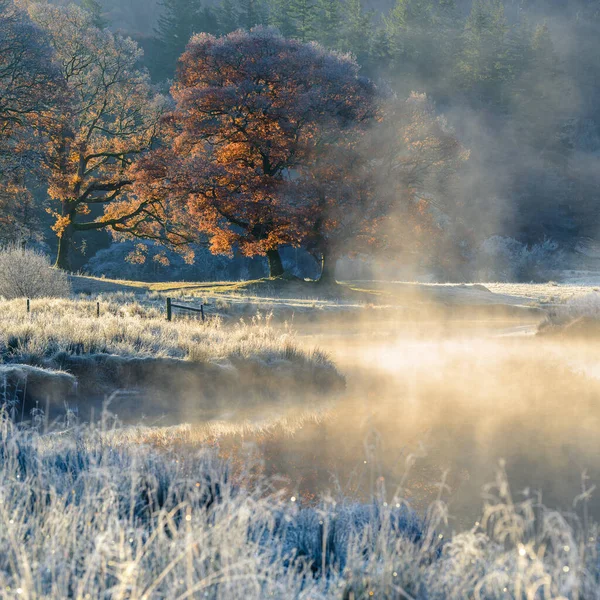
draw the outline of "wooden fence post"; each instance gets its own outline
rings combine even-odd
[[[171,298],[168,297],[166,300],[166,304],[167,320],[168,321],[170,322],[172,319],[172,313]]]
[[[205,320],[204,305],[202,304],[201,303],[200,309],[202,321],[203,323]]]
[[[28,297],[26,302],[27,310],[28,315],[30,312],[30,300]]]
[[[100,302],[97,302],[96,311],[96,315],[98,319],[100,316]]]

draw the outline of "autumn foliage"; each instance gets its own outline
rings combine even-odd
[[[48,194],[56,203],[52,211],[55,218],[54,230],[60,238],[57,265],[68,269],[70,265],[70,250],[74,233],[108,228],[133,232],[140,222],[155,216],[147,202],[127,193],[133,181],[129,170],[134,161],[157,140],[164,100],[153,92],[147,74],[137,66],[141,53],[134,41],[94,26],[92,15],[73,5],[67,7],[33,4],[29,8],[30,16],[49,36],[54,53],[53,60],[59,78],[67,89],[68,97],[55,125],[48,135],[45,162],[49,175]]]
[[[268,255],[272,276],[283,273],[277,250],[284,245],[303,246],[322,262],[323,280],[331,279],[337,256],[399,241],[407,232],[422,229],[424,239],[436,227],[423,192],[442,185],[466,155],[451,130],[436,115],[426,96],[412,95],[407,101],[384,96],[359,75],[358,65],[351,57],[327,51],[319,46],[286,39],[269,29],[257,28],[249,32],[238,31],[222,38],[204,34],[193,37],[180,61],[177,78],[171,91],[177,107],[164,119],[168,132],[165,145],[137,162],[135,193],[153,203],[162,202],[173,230],[208,239],[214,253],[231,253],[235,247],[247,255]]]
[[[272,30],[257,28],[249,32],[238,31],[222,38],[204,34],[194,36],[181,59],[176,82],[172,89],[177,108],[166,118],[170,133],[169,143],[139,163],[137,192],[144,198],[167,198],[181,226],[209,236],[212,252],[227,253],[237,246],[245,255],[267,254],[271,260],[272,274],[281,274],[275,251],[284,244],[301,245],[310,230],[318,195],[312,179],[328,147],[344,140],[347,132],[374,117],[374,87],[358,75],[358,66],[350,57],[329,52],[318,46],[285,39]]]
[[[207,243],[214,254],[267,255],[272,276],[284,273],[278,250],[283,246],[304,247],[322,262],[323,281],[330,280],[338,256],[392,246],[400,249],[436,234],[435,199],[443,196],[466,153],[424,94],[402,99],[381,92],[362,75],[353,57],[327,50],[317,44],[288,39],[271,29],[259,27],[218,38],[207,34],[194,35],[181,57],[170,101],[156,93],[139,62],[141,53],[134,41],[96,26],[93,15],[75,6],[29,3],[27,14],[0,0],[0,32],[7,34],[0,41],[0,164],[3,174],[10,173],[9,164],[22,166],[0,186],[0,200],[6,207],[0,229],[17,231],[15,220],[26,223],[31,213],[23,180],[23,156],[31,156],[44,177],[59,244],[57,266],[69,268],[74,235],[107,228],[117,236],[154,240],[179,248],[191,261],[191,243]]]
[[[0,0],[0,240],[16,242],[28,237],[31,223],[35,220],[31,196],[25,184],[25,176],[40,175],[40,166],[46,150],[44,135],[53,127],[58,111],[65,101],[65,88],[52,61],[53,53],[47,34],[33,23],[25,11],[21,10],[10,0]]]

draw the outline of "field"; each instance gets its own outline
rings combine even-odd
[[[412,283],[352,282],[333,290],[299,282],[151,284],[75,277],[73,299],[32,299],[29,314],[23,298],[0,304],[0,374],[4,399],[0,427],[0,556],[0,596],[10,598],[380,598],[399,599],[600,598],[598,527],[600,507],[593,490],[600,473],[599,411],[600,365],[590,338],[563,334],[557,324],[597,314],[594,287],[577,284],[428,285]],[[164,319],[166,296],[194,305],[207,303],[207,322],[177,312],[171,324]],[[556,335],[535,335],[541,322],[550,319]]]

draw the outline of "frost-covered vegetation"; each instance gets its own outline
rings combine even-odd
[[[38,298],[43,297],[67,297],[70,293],[70,286],[66,272],[52,267],[47,256],[35,250],[22,248],[14,246],[0,248],[0,298],[12,299],[22,297]]]
[[[0,237],[6,241],[44,242],[61,267],[114,275],[121,248],[106,249],[108,231],[117,239],[168,241],[189,256],[193,245],[208,244],[220,257],[209,265],[205,250],[196,266],[204,278],[242,277],[251,254],[253,266],[263,266],[267,254],[273,275],[294,269],[275,254],[297,247],[318,259],[296,268],[303,276],[333,275],[338,259],[360,253],[386,264],[392,256],[418,276],[470,281],[478,277],[469,260],[490,237],[519,241],[526,249],[510,249],[516,263],[499,269],[498,278],[538,279],[556,262],[545,237],[555,240],[568,254],[597,234],[596,192],[600,141],[597,72],[598,11],[590,1],[517,3],[506,0],[355,0],[344,2],[329,0],[213,0],[200,8],[197,0],[131,1],[125,6],[115,0],[0,2],[0,96],[4,99],[0,116]],[[149,265],[138,264],[137,277],[168,278],[164,263],[149,256]],[[244,132],[227,130],[242,112],[245,116]],[[208,103],[199,111],[184,100],[190,94]],[[256,87],[250,97],[244,92],[258,81],[272,81],[271,88]],[[228,263],[225,255],[241,250],[246,255]],[[188,220],[190,207],[199,213]],[[120,261],[123,272],[133,268]]]
[[[93,276],[115,279],[141,280],[146,282],[169,281],[230,281],[255,279],[269,275],[265,258],[259,257],[250,258],[242,256],[237,253],[231,257],[212,254],[206,247],[195,245],[193,248],[195,257],[191,264],[186,263],[180,253],[155,243],[140,244],[130,240],[112,243],[108,248],[98,251],[86,264],[85,271]],[[316,279],[319,274],[317,261],[302,249],[285,247],[281,249],[281,258],[287,271],[300,278],[308,277]]]
[[[3,416],[0,422],[0,588],[4,597],[49,598],[281,598],[323,599],[328,598],[434,599],[567,598],[591,599],[600,597],[597,528],[585,517],[586,492],[577,500],[583,519],[548,510],[532,499],[513,503],[503,472],[487,491],[483,515],[471,530],[445,538],[446,508],[439,500],[421,518],[397,495],[387,496],[383,487],[368,505],[330,498],[307,505],[290,490],[273,494],[267,480],[245,485],[243,476],[232,477],[226,465],[209,452],[183,455],[162,453],[137,444],[111,443],[106,431],[76,428],[45,435],[38,428],[17,428]]]
[[[320,352],[300,350],[290,330],[273,328],[267,320],[257,318],[225,327],[219,318],[211,318],[206,321],[181,317],[167,323],[163,308],[134,302],[102,301],[100,317],[96,317],[96,303],[82,300],[43,299],[31,301],[31,313],[26,312],[24,299],[2,302],[0,314],[0,364],[37,366],[35,373],[4,369],[0,375],[5,387],[18,390],[23,404],[18,413],[27,416],[31,408],[48,402],[52,418],[64,413],[64,402],[59,393],[64,388],[55,371],[67,372],[76,377],[77,387],[67,400],[86,418],[99,409],[105,397],[121,390],[135,394],[136,402],[119,400],[119,415],[137,423],[143,414],[166,415],[171,423],[186,419],[208,419],[235,408],[246,411],[264,403],[303,402],[343,388],[343,379],[327,356]],[[43,379],[46,384],[28,385],[30,377],[34,380]]]
[[[135,279],[145,281],[215,281],[231,279],[246,279],[263,276],[265,271],[260,261],[237,256],[233,259],[223,256],[214,256],[205,247],[194,247],[195,259],[193,264],[186,263],[182,256],[178,253],[155,244],[137,244],[133,241],[125,241],[120,243],[115,243],[95,254],[86,265],[86,271],[93,275],[119,279]]]
[[[550,240],[545,240],[536,244],[526,245],[513,238],[498,236],[493,236],[484,241],[475,255],[473,261],[473,271],[481,281],[524,281],[543,282],[555,278],[556,273],[564,266],[564,254],[559,248],[557,243]]]
[[[168,357],[190,360],[215,360],[237,357],[253,357],[271,360],[293,357],[306,358],[302,353],[295,351],[291,332],[271,328],[267,320],[256,320],[238,323],[232,327],[224,327],[219,319],[210,319],[204,323],[197,319],[180,318],[171,323],[166,321],[163,305],[143,305],[134,301],[120,302],[116,299],[101,302],[101,316],[96,320],[96,302],[84,300],[42,299],[31,303],[31,314],[25,312],[23,299],[4,302],[0,314],[0,351],[13,357],[49,357],[62,352],[82,355],[86,354],[107,353],[124,356]],[[326,359],[315,354],[315,358]]]
[[[545,334],[565,334],[576,337],[597,337],[600,333],[600,294],[595,290],[584,295],[576,296],[564,303],[554,306],[548,313],[545,321],[540,324],[539,332]]]
[[[580,318],[585,318],[600,321],[600,294],[595,291],[582,296],[576,297],[557,307],[551,312],[550,319],[554,322],[566,322],[573,321]]]

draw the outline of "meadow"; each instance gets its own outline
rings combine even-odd
[[[25,394],[28,405],[50,401],[53,417],[61,413],[65,399],[89,420],[90,410],[100,411],[105,398],[118,393],[116,412],[138,423],[143,414],[152,413],[155,419],[166,415],[172,423],[184,419],[213,418],[232,409],[232,403],[246,411],[269,400],[275,403],[297,401],[310,402],[311,398],[343,388],[343,378],[323,353],[298,349],[289,330],[273,328],[265,317],[257,316],[226,327],[220,318],[214,316],[205,323],[195,318],[178,317],[173,323],[167,322],[163,311],[151,302],[140,302],[118,295],[101,303],[101,315],[96,317],[97,305],[96,301],[57,299],[35,299],[30,302],[31,313],[26,311],[24,298],[4,302],[0,317],[0,352],[5,374],[17,364],[36,368],[36,388],[13,390],[17,396]],[[67,372],[75,377],[73,394],[64,398],[64,378],[56,378],[56,372]],[[20,387],[18,378],[10,387]]]
[[[565,336],[558,325],[597,315],[596,296],[563,292],[564,298],[551,307],[544,303],[552,285],[528,288],[529,296],[490,291],[493,286],[364,285],[351,284],[348,296],[286,299],[279,294],[261,306],[262,290],[210,291],[210,299],[177,290],[104,291],[101,296],[76,294],[69,299],[32,299],[29,314],[22,298],[0,303],[0,350],[4,405],[0,423],[0,534],[0,591],[7,598],[112,598],[495,599],[600,598],[600,570],[597,521],[600,509],[593,490],[598,473],[598,363],[588,338]],[[166,294],[191,302],[204,300],[213,307],[207,322],[177,314],[172,324],[164,316]],[[553,335],[535,335],[544,318],[557,328]],[[272,303],[281,305],[280,319],[267,316]],[[68,391],[51,377],[77,383]],[[36,402],[32,411],[23,411],[19,402]]]

